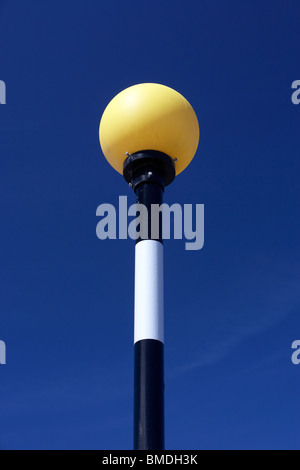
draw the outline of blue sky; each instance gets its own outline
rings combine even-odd
[[[144,82],[156,82],[175,88],[190,101],[198,116],[201,134],[198,152],[190,165],[165,192],[165,203],[205,204],[205,247],[199,251],[185,251],[183,239],[165,242],[165,329],[166,445],[168,449],[300,449],[299,412],[300,367],[291,364],[292,342],[300,339],[299,256],[299,189],[300,107],[291,103],[291,83],[300,78],[299,59],[299,2],[290,0],[233,1],[203,0],[54,1],[0,1],[0,79],[7,83],[7,104],[0,107],[0,209],[1,213],[0,252],[1,268],[0,337],[7,345],[7,366],[0,366],[0,449],[132,449],[133,421],[133,313],[134,241],[100,241],[96,236],[96,207],[103,203],[117,204],[119,195],[125,195],[134,203],[134,196],[120,175],[111,168],[101,153],[98,138],[99,121],[108,102],[125,87]]]

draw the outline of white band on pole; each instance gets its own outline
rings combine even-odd
[[[142,240],[136,244],[135,251],[135,308],[134,331],[134,343],[141,340],[148,339],[155,339],[164,342],[164,309],[163,286],[163,246],[161,242],[154,240]]]

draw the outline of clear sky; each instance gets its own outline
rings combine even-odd
[[[188,99],[197,113],[201,131],[199,148],[192,163],[165,192],[165,203],[205,204],[205,247],[199,251],[184,251],[184,240],[165,241],[165,334],[166,445],[167,449],[300,449],[299,411],[300,367],[291,364],[292,342],[300,339],[299,256],[300,107],[291,102],[293,80],[300,80],[300,9],[299,0],[186,0],[36,1],[0,1],[0,78],[7,86],[7,104],[0,107],[0,277],[0,338],[7,346],[7,366],[0,365],[0,449],[131,449],[133,440],[133,319],[134,241],[100,241],[96,236],[96,207],[103,203],[117,204],[120,194],[134,202],[134,195],[121,176],[112,169],[101,154],[98,138],[99,121],[107,103],[121,90],[136,83],[154,82],[173,87]]]

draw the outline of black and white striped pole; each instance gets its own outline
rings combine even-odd
[[[162,85],[147,83],[131,87],[118,94],[109,104],[105,110],[100,123],[100,142],[105,157],[114,168],[123,175],[136,194],[137,210],[140,214],[135,251],[134,345],[134,450],[165,450],[164,430],[164,303],[163,274],[163,238],[162,215],[159,211],[152,212],[152,207],[162,206],[164,189],[190,162],[195,154],[199,139],[199,125],[193,109],[184,97],[172,89]],[[141,204],[145,210],[138,211]]]
[[[164,187],[171,183],[175,177],[175,166],[173,160],[168,156],[162,153],[154,151],[144,151],[128,156],[124,164],[124,177],[136,193],[136,202],[143,205],[147,210],[143,213],[140,223],[144,228],[143,239],[140,235],[136,240],[135,259],[135,299],[134,332],[134,351],[135,355],[134,368],[134,449],[156,450],[164,449],[164,307],[163,284],[163,253],[162,222],[161,217],[157,220],[153,218],[151,209],[153,205],[162,206]]]

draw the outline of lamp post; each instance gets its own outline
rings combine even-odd
[[[101,147],[104,155],[113,168],[123,175],[126,181],[134,189],[137,204],[142,204],[147,210],[141,212],[140,224],[145,229],[137,235],[135,251],[135,291],[134,314],[134,450],[164,450],[164,311],[163,288],[163,245],[162,216],[158,221],[151,216],[152,205],[162,205],[164,188],[173,181],[176,175],[186,168],[194,156],[197,149],[199,138],[199,126],[194,110],[185,98],[173,89],[160,84],[144,83],[126,89],[120,93],[109,103],[102,116],[99,133]]]

